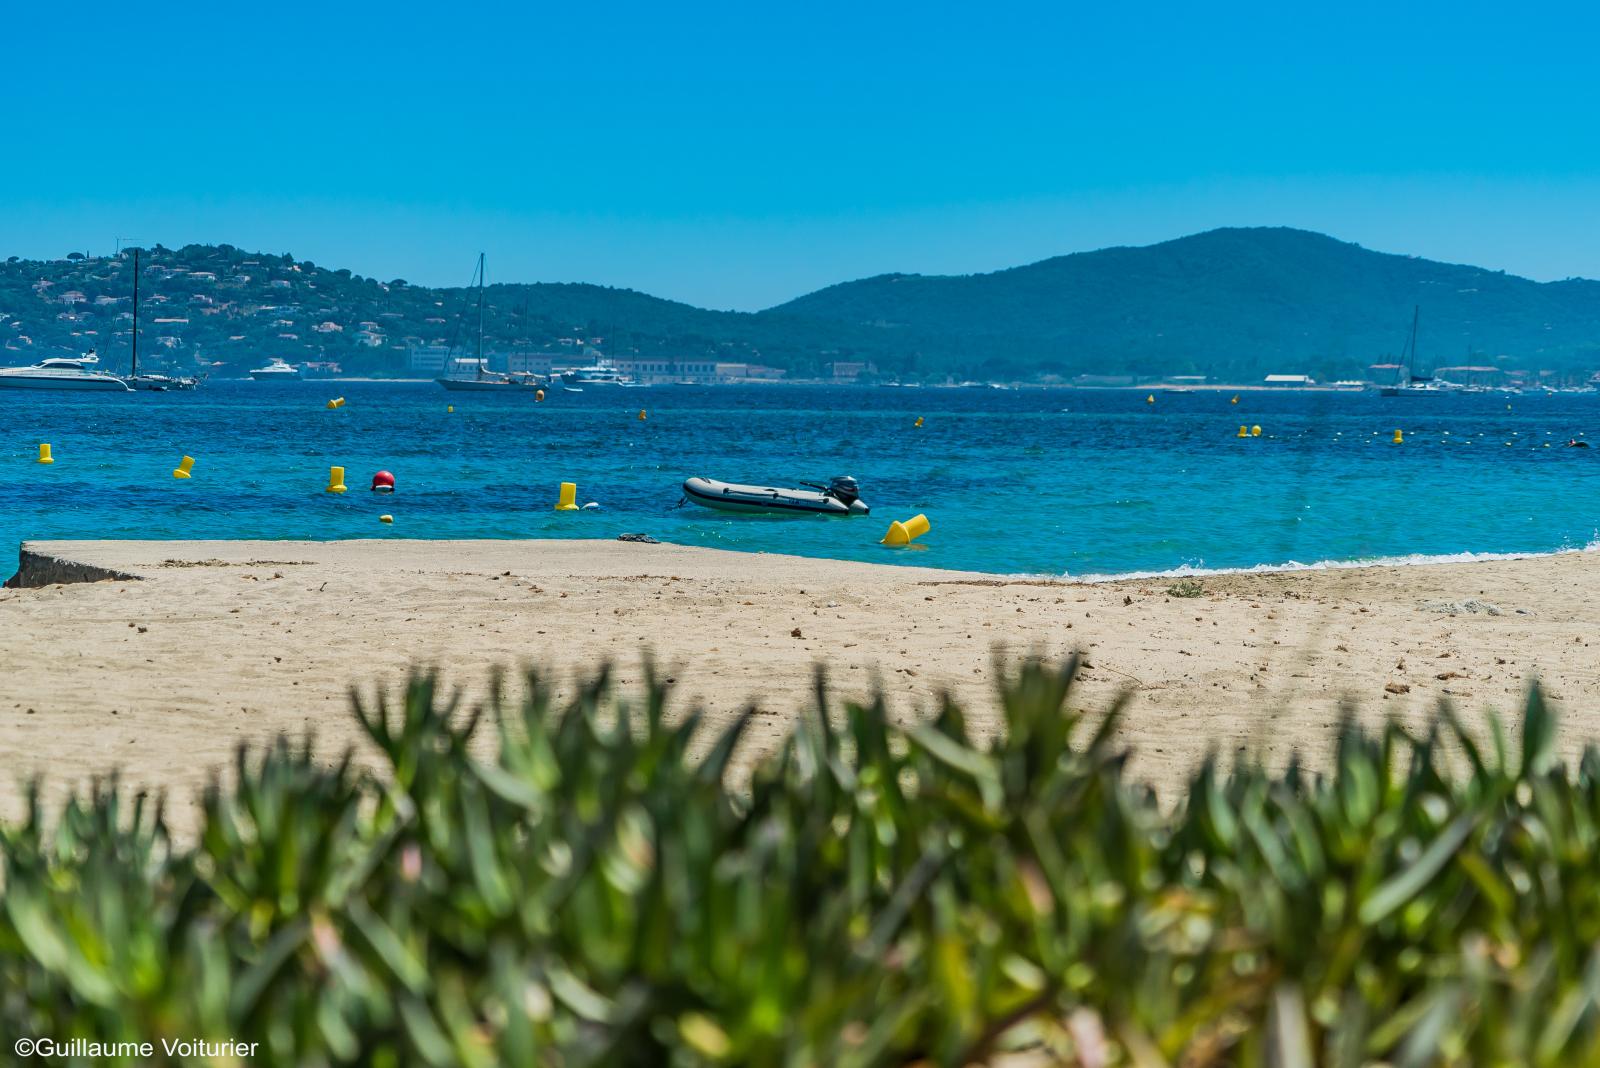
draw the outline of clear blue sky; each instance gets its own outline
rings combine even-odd
[[[416,282],[464,283],[480,248],[489,254],[490,280],[594,281],[716,307],[759,308],[839,280],[892,271],[980,272],[1109,244],[1142,244],[1221,225],[1285,224],[1320,230],[1370,247],[1496,267],[1542,279],[1600,275],[1600,15],[1579,4],[1072,4],[672,3],[638,4],[187,3],[12,4],[0,81],[0,256],[108,250],[118,235],[171,245],[218,240]]]

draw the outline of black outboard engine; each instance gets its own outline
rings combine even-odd
[[[848,476],[836,476],[831,478],[825,490],[826,494],[846,505],[852,515],[868,515],[871,509],[860,499],[859,484],[855,478]]]

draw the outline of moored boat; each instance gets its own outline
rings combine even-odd
[[[493,392],[502,394],[515,393],[532,396],[537,400],[543,400],[542,387],[547,383],[543,377],[529,372],[512,371],[503,373],[487,370],[483,355],[485,255],[481,253],[473,278],[477,291],[477,338],[473,378],[440,377],[435,379],[436,383],[446,390],[456,392]]]
[[[299,368],[278,357],[272,357],[266,366],[249,371],[251,379],[273,381],[298,380],[302,377]]]
[[[1380,395],[1386,397],[1434,395],[1449,392],[1448,388],[1429,374],[1419,374],[1415,368],[1417,357],[1417,333],[1421,306],[1415,306],[1410,336],[1402,356],[1401,375],[1398,382],[1378,388]]]
[[[96,390],[123,392],[130,391],[130,386],[119,377],[98,369],[98,356],[91,350],[78,358],[48,358],[35,365],[23,367],[0,368],[0,388]]]
[[[567,369],[559,373],[565,384],[580,389],[585,386],[621,386],[634,384],[631,378],[613,366],[606,359],[602,358],[587,366]]]
[[[803,488],[782,488],[730,483],[692,476],[683,483],[684,500],[713,510],[741,513],[815,514],[840,517],[869,514],[870,508],[860,499],[858,481],[848,476],[837,476],[825,485],[802,483]]]

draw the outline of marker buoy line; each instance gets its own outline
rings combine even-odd
[[[191,472],[194,462],[194,458],[185,454],[181,459],[178,467],[171,472],[174,479],[187,479],[191,478]]]
[[[1244,439],[1249,437],[1249,429],[1244,425],[1240,425],[1238,429],[1237,438]]]
[[[40,464],[53,464],[52,447],[49,443],[40,443],[38,446],[38,457],[37,462]]]
[[[1392,442],[1394,444],[1402,444],[1404,440],[1402,430],[1398,428],[1393,431]]]
[[[329,484],[326,488],[327,493],[342,494],[346,492],[347,488],[344,482],[345,468],[341,466],[330,466]]]
[[[576,500],[576,484],[571,482],[564,482],[560,484],[559,498],[554,507],[555,510],[564,511],[579,510]]]
[[[372,492],[391,493],[395,491],[395,477],[388,470],[381,470],[374,474],[370,488]]]

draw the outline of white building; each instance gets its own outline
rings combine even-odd
[[[430,376],[437,376],[443,374],[452,350],[448,346],[436,345],[417,345],[410,348],[408,352],[408,367],[410,372]]]

